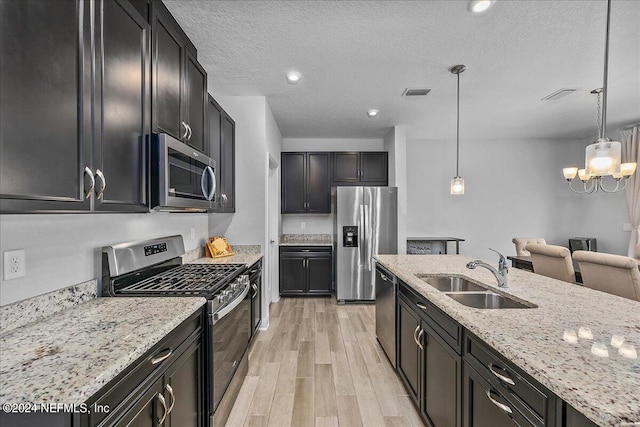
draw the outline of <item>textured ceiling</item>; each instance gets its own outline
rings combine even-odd
[[[602,84],[606,7],[604,0],[530,1],[497,1],[492,9],[480,16],[467,13],[467,1],[215,1],[163,0],[199,50],[198,58],[207,71],[212,95],[265,95],[284,138],[381,138],[393,125],[406,125],[409,139],[455,138],[456,77],[448,72],[450,65],[465,64],[467,69],[461,76],[461,138],[582,138],[596,135],[594,95],[588,93]],[[640,121],[640,0],[613,0],[609,75],[608,128]],[[545,96],[564,87],[579,88],[575,93],[557,101],[540,101]],[[428,97],[409,99],[400,96],[405,88],[431,88]],[[283,74],[292,68],[301,72],[304,78],[297,86],[287,84]],[[365,112],[372,107],[382,111],[376,119],[367,118]]]

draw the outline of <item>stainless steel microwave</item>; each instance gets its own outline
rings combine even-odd
[[[150,142],[150,181],[150,209],[156,211],[197,212],[205,212],[215,206],[216,182],[215,172],[216,164],[214,160],[199,152],[182,142],[166,134],[152,134]]]

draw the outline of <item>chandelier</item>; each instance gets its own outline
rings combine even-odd
[[[563,175],[568,182],[570,190],[576,193],[589,194],[600,190],[607,193],[612,193],[621,191],[625,188],[628,178],[632,176],[636,169],[636,163],[621,163],[621,142],[613,141],[606,137],[606,119],[607,97],[609,36],[611,0],[607,1],[607,17],[604,60],[603,88],[593,90],[591,93],[596,94],[598,98],[597,113],[597,120],[599,136],[595,142],[586,147],[585,156],[585,168],[569,167],[563,168]],[[609,189],[604,186],[604,179],[609,176],[615,181],[615,188]],[[583,189],[576,190],[572,184],[576,174],[583,185]],[[600,108],[600,100],[602,96],[602,108]]]

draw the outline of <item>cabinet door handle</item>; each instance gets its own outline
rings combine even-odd
[[[422,345],[418,340],[418,331],[422,332],[421,328],[420,330],[420,325],[418,325],[414,331],[413,337],[415,342],[421,350],[423,350],[423,346]]]
[[[492,397],[492,391],[493,390],[490,389],[486,390],[486,394],[489,400],[496,406],[508,414],[512,414],[513,413],[512,409],[508,406],[496,400]]]
[[[167,348],[169,349],[164,350],[164,354],[161,355],[153,358],[150,362],[154,365],[159,363],[170,357],[172,355],[173,351],[171,348]]]
[[[516,386],[515,385],[515,383],[513,379],[496,371],[493,364],[489,364],[488,368],[498,379],[508,384]],[[505,370],[501,368],[497,369],[503,370]]]
[[[423,310],[427,310],[427,306],[419,302],[415,304],[417,305],[416,306]]]
[[[163,413],[161,417],[160,417],[158,421],[158,425],[159,425],[163,424],[168,414],[167,410],[166,401],[164,397],[163,397],[161,393],[157,394],[158,399],[161,404],[163,408]]]
[[[254,284],[251,284],[251,287],[254,292],[251,297],[251,299],[255,299],[255,298],[257,295],[258,294],[257,287],[254,282]]]
[[[387,276],[382,273],[380,273],[380,275],[383,281],[388,281],[388,280]]]
[[[171,413],[174,407],[175,403],[175,396],[172,387],[168,384],[166,384],[164,388],[168,391],[171,398],[171,402],[170,406],[167,410],[167,414]]]
[[[179,138],[184,140],[187,136],[189,132],[188,131],[188,126],[183,120],[181,123],[181,127],[184,127],[184,134]]]
[[[189,141],[192,137],[192,130],[189,124],[186,124],[188,131],[187,141]]]
[[[106,188],[106,181],[105,177],[103,173],[100,169],[96,169],[96,173],[95,174],[98,178],[100,182],[100,189],[96,191],[96,198],[99,199],[103,198],[103,194]]]
[[[84,174],[90,178],[90,186],[88,190],[85,190],[84,198],[87,199],[90,197],[95,187],[95,180],[93,172],[87,167],[85,167],[84,172]]]
[[[424,349],[424,344],[422,342],[422,338],[424,335],[425,331],[422,329],[420,329],[420,332],[418,334],[418,342],[421,349]]]

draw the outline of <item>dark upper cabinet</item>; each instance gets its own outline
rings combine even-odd
[[[332,155],[332,185],[359,185],[386,186],[388,183],[388,152],[334,152]]]
[[[154,132],[167,133],[203,152],[207,152],[205,133],[207,93],[207,74],[197,61],[197,51],[183,31],[160,0],[153,0],[151,4],[151,16],[153,40],[152,49],[152,125]]]
[[[124,209],[143,212],[147,210],[145,137],[149,134],[150,120],[149,72],[150,68],[150,25],[127,0],[103,0],[97,14],[98,41],[101,45],[96,78],[96,114],[99,124],[96,128],[93,163],[97,177],[96,184],[97,197],[95,209],[111,211]]]
[[[89,210],[92,196],[90,185],[93,176],[91,165],[91,52],[88,37],[90,25],[89,16],[89,3],[72,0],[49,2],[37,0],[0,1],[0,116],[2,120],[0,131],[0,212],[51,210]],[[86,165],[90,170],[85,178],[83,171]]]
[[[292,152],[282,153],[282,204],[281,209],[282,213],[331,213],[331,207],[329,170],[330,172],[330,153],[326,152],[310,153],[302,152],[290,153]]]
[[[311,246],[307,247],[295,246],[281,246],[280,251],[280,294],[284,296],[307,295],[311,296],[316,295],[330,295],[332,282],[332,248],[328,246]]]
[[[139,12],[126,1],[93,2],[63,0],[55,2],[29,1],[5,1],[0,3],[1,34],[0,115],[5,125],[0,126],[1,155],[0,166],[0,211],[4,213],[101,210],[118,211],[147,211],[145,182],[144,139],[149,127],[149,27]]]
[[[207,107],[207,132],[209,156],[216,162],[215,173],[217,182],[214,212],[232,213],[235,212],[235,122],[231,118],[220,106],[209,93]]]
[[[224,111],[222,118],[221,152],[220,156],[221,164],[219,167],[221,172],[220,193],[220,212],[235,212],[235,123],[231,117]]]

